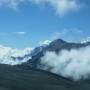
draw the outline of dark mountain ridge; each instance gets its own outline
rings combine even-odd
[[[52,41],[50,44],[44,47],[42,46],[35,48],[33,52],[37,50],[38,50],[37,53],[33,54],[32,55],[32,59],[29,60],[21,65],[18,65],[18,67],[20,67],[24,69],[29,69],[30,67],[35,68],[37,68],[38,65],[40,65],[40,60],[43,55],[44,57],[44,54],[48,51],[53,51],[57,53],[64,49],[65,50],[77,49],[88,46],[90,45],[90,42],[82,43],[75,43],[67,42],[61,39],[57,39],[57,40]]]
[[[32,55],[32,59],[28,60],[28,62],[26,62],[20,65],[12,66],[8,65],[0,64],[0,90],[90,90],[90,79],[85,80],[81,80],[76,82],[70,79],[65,78],[49,72],[37,69],[37,65],[41,64],[40,63],[40,58],[48,51],[55,51],[57,53],[62,50],[64,49],[68,50],[76,48],[76,49],[88,46],[90,45],[90,42],[85,43],[81,44],[83,43],[69,43],[60,39],[58,39],[52,42],[48,45],[44,47],[45,46],[41,46],[35,49],[35,51],[33,51]]]

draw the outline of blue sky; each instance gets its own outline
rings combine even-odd
[[[3,45],[12,47],[17,48],[33,47],[38,46],[40,42],[44,42],[46,40],[53,40],[57,38],[61,38],[68,41],[80,41],[89,37],[90,37],[90,0],[1,0],[0,3],[0,44]]]

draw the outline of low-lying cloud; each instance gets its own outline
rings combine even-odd
[[[65,77],[67,78],[71,78],[76,81],[81,79],[85,79],[89,78],[90,74],[90,46],[87,47],[78,49],[73,49],[69,51],[67,50],[63,50],[57,54],[54,52],[46,52],[46,54],[41,58],[41,62],[42,66],[41,69],[47,70],[49,71]]]
[[[12,47],[7,47],[0,45],[0,63],[3,64],[15,65],[20,64],[29,60],[30,58],[31,60],[31,56],[24,56],[30,54],[33,49],[31,48],[26,48],[22,50],[16,49],[10,48]]]

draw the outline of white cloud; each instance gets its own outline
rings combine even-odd
[[[80,0],[0,0],[0,5],[1,7],[5,7],[14,8],[14,9],[18,7],[18,5],[22,4],[21,3],[25,4],[26,3],[33,3],[37,5],[43,4],[47,5],[45,4],[50,5],[54,10],[55,8],[56,13],[57,13],[61,16],[62,16],[68,13],[69,12],[76,11],[82,8],[83,5],[81,1],[80,3]]]
[[[27,34],[27,33],[23,31],[20,31],[16,32],[0,32],[0,36],[4,36],[17,34],[18,35],[23,35]]]
[[[32,50],[34,49],[32,48],[26,48],[21,50],[14,48],[16,49],[10,48],[12,47],[7,47],[0,45],[0,63],[5,64],[13,65],[20,64],[27,61],[27,60],[31,59],[31,56],[30,55],[27,57],[23,57],[26,55],[30,54]],[[21,57],[21,59],[20,59],[16,57]]]
[[[30,1],[37,3],[35,4],[39,4],[44,3],[49,5],[56,10],[56,14],[57,13],[61,16],[62,16],[68,13],[69,12],[77,11],[78,10],[82,8],[83,7],[83,3],[81,2],[79,1],[81,0],[32,0]]]
[[[60,39],[58,38],[64,39],[68,41],[73,41],[77,42],[81,41],[84,36],[85,38],[85,32],[83,30],[76,28],[64,28],[66,29],[59,30],[53,33],[49,39],[51,40],[49,41],[52,41],[56,39]],[[73,36],[74,36],[74,37],[73,38]]]
[[[23,4],[27,2],[28,1],[30,0],[0,0],[0,7],[4,7],[16,9],[19,5],[23,3]]]
[[[15,34],[21,35],[25,35],[27,33],[25,32],[15,32]]]
[[[61,75],[68,78],[71,78],[77,81],[78,80],[83,79],[87,79],[89,77],[90,79],[90,46],[87,47],[78,49],[67,50],[63,50],[58,54],[57,54],[54,52],[46,52],[46,53],[41,59],[41,63],[42,67],[37,67],[39,68],[50,71],[51,72],[55,73],[59,75]]]
[[[51,41],[49,40],[44,40],[46,41],[41,41],[39,42],[40,46],[47,45],[49,45]]]

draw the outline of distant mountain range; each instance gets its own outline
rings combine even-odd
[[[89,45],[90,45],[90,42],[88,41],[87,41],[83,43],[70,43],[65,41],[61,39],[58,39],[53,41],[49,44],[47,44],[34,48],[36,49],[28,48],[27,48],[23,50],[14,49],[9,47],[7,47],[0,45],[0,63],[4,64],[15,65],[25,63],[23,62],[29,63],[29,66],[32,62],[32,64],[34,63],[34,65],[31,65],[32,66],[34,66],[32,67],[36,66],[36,63],[35,62],[38,62],[41,56],[43,56],[46,51],[52,51],[59,52],[59,51],[64,49],[69,50],[73,48],[78,48],[85,47]]]
[[[57,40],[52,41],[49,45],[45,46],[36,47],[31,53],[32,58],[26,62],[21,64],[21,65],[18,66],[21,67],[25,69],[25,68],[28,69],[30,68],[28,67],[37,68],[38,65],[40,65],[40,58],[44,56],[44,54],[48,51],[52,51],[57,53],[61,51],[62,50],[66,50],[77,49],[89,46],[90,44],[90,42],[82,43],[75,43],[67,42],[61,39],[57,39]]]
[[[82,43],[75,43],[67,42],[61,39],[59,39],[52,41],[50,44],[43,46],[36,47],[34,50],[30,51],[26,54],[24,52],[23,56],[12,56],[12,53],[9,54],[10,57],[8,59],[16,60],[21,61],[25,58],[25,62],[18,63],[14,65],[13,65],[10,63],[6,63],[0,64],[0,90],[90,90],[90,79],[88,78],[85,79],[83,78],[78,81],[73,81],[71,78],[63,77],[63,75],[59,75],[51,73],[51,71],[47,70],[44,71],[41,67],[42,67],[41,58],[44,57],[47,52],[55,52],[56,56],[57,55],[63,50],[65,50],[69,51],[73,49],[74,50],[79,50],[81,48],[89,47],[90,43],[90,42]],[[83,57],[83,53],[84,53],[82,48],[82,55]],[[84,69],[87,70],[89,71],[89,68],[88,68]],[[66,63],[70,63],[70,61]],[[85,55],[84,59],[86,57]],[[85,71],[84,75],[86,73]],[[9,64],[11,65],[6,65]],[[75,74],[74,71],[73,73]],[[50,58],[49,56],[48,58]],[[61,66],[60,64],[59,66]],[[64,69],[63,67],[62,69]],[[79,62],[80,64],[80,61]]]

